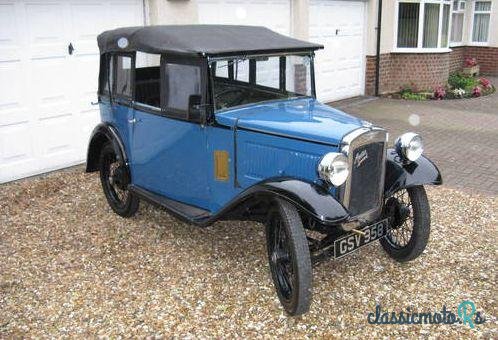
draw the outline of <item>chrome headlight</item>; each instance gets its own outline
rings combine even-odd
[[[397,138],[395,145],[396,149],[398,153],[403,159],[411,161],[415,161],[422,155],[423,151],[423,143],[422,139],[418,134],[411,132],[404,134]]]
[[[343,184],[347,179],[349,175],[348,159],[344,154],[340,153],[327,153],[321,160],[318,166],[318,171],[320,178],[328,182],[337,187]]]

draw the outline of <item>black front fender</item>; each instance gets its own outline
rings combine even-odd
[[[428,184],[435,185],[442,185],[442,176],[437,166],[424,156],[422,156],[416,161],[408,163],[403,162],[397,152],[393,149],[387,149],[386,170],[386,174],[384,190],[385,198],[391,195],[399,189]]]
[[[91,135],[87,153],[86,172],[90,172],[97,171],[99,166],[99,159],[102,147],[107,143],[112,143],[115,152],[118,158],[118,160],[127,163],[127,158],[124,146],[117,130],[111,125],[107,123],[101,123],[96,126]]]
[[[254,196],[263,195],[273,197],[278,197],[286,200],[295,205],[297,208],[313,217],[325,225],[331,225],[336,224],[345,220],[349,217],[348,211],[326,190],[323,187],[316,184],[292,178],[273,178],[257,184],[247,189],[243,192],[230,204],[220,213],[220,215],[229,210],[238,203]]]

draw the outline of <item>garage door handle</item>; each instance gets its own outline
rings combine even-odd
[[[74,48],[71,42],[68,46],[68,51],[69,55],[72,55],[74,50]]]

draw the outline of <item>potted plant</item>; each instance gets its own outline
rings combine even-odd
[[[464,63],[463,74],[469,76],[474,76],[474,77],[479,75],[480,68],[475,58],[469,58],[471,57],[467,58],[466,58]]]

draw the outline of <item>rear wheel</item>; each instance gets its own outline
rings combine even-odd
[[[296,208],[291,203],[277,198],[275,206],[269,211],[266,227],[267,246],[271,275],[280,301],[287,313],[294,316],[306,313],[309,309],[311,301],[312,291],[312,274],[310,254],[307,240],[301,218]]]
[[[102,148],[100,159],[100,177],[103,190],[107,200],[114,212],[123,217],[130,217],[134,215],[138,209],[139,205],[139,199],[132,193],[128,189],[129,180],[130,178],[127,166],[118,161],[114,149],[111,144],[107,144]]]
[[[379,240],[384,249],[391,257],[400,262],[404,262],[412,260],[421,255],[427,245],[430,233],[430,209],[426,193],[423,186],[418,186],[405,189],[399,190],[386,200],[385,207],[385,213],[389,220],[391,228],[388,231],[385,237]]]

